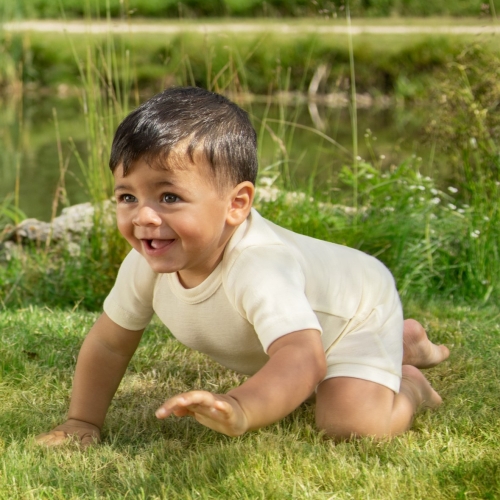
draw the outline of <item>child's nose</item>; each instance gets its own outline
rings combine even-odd
[[[144,206],[139,209],[134,218],[133,222],[135,225],[144,226],[153,225],[157,226],[161,225],[162,221],[160,217],[156,211],[152,207]]]

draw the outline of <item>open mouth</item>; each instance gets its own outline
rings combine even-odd
[[[142,239],[143,242],[146,247],[146,249],[152,252],[164,249],[165,248],[174,242],[174,240],[172,239]]]

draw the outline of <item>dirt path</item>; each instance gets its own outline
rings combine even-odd
[[[493,25],[487,22],[483,25],[367,25],[352,25],[349,29],[348,25],[317,23],[311,20],[311,24],[264,21],[260,22],[253,21],[220,23],[214,22],[203,23],[165,20],[161,23],[132,22],[130,23],[112,20],[111,22],[95,22],[91,23],[76,21],[63,22],[59,21],[33,21],[11,22],[3,24],[2,28],[7,31],[65,32],[72,33],[105,33],[111,31],[117,33],[145,33],[174,34],[188,31],[202,33],[218,33],[222,32],[239,33],[264,33],[269,32],[293,35],[305,33],[330,34],[345,34],[350,31],[353,35],[366,34],[382,35],[387,34],[403,35],[414,34],[489,34],[500,33],[500,25]]]

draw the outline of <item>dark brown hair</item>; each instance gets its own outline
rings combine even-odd
[[[118,127],[113,140],[109,165],[113,172],[122,163],[124,176],[137,160],[143,159],[153,166],[167,166],[168,154],[182,141],[186,141],[187,147],[186,151],[192,162],[195,150],[200,150],[210,164],[216,184],[220,186],[230,183],[234,185],[244,181],[255,183],[258,167],[256,146],[257,140],[255,131],[246,112],[224,96],[196,87],[174,87],[155,95],[129,114]]]

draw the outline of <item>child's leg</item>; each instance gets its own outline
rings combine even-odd
[[[424,329],[418,321],[411,319],[404,320],[403,343],[403,365],[411,365],[420,368],[429,368],[435,366],[449,357],[449,350],[446,346],[433,344],[428,338]]]
[[[389,437],[403,432],[409,428],[414,414],[419,406],[423,406],[433,408],[439,406],[441,398],[432,388],[424,376],[416,367],[403,365],[403,376],[399,393],[395,393],[389,388],[374,382],[350,377],[336,377],[325,380],[318,387],[316,399],[316,422],[319,429],[324,430],[329,437],[340,439],[348,439],[353,437],[370,436],[377,438]]]

